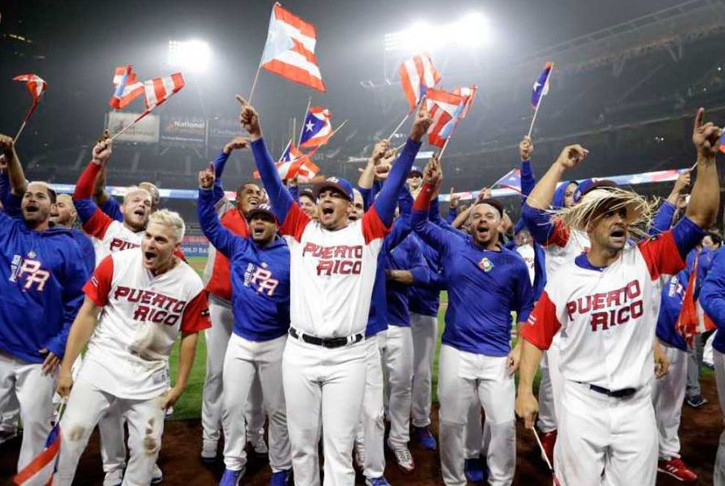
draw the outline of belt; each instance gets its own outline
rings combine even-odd
[[[354,344],[363,340],[365,334],[361,333],[345,337],[321,338],[303,333],[297,330],[293,327],[289,327],[289,335],[296,339],[301,340],[307,343],[331,349],[343,347],[349,344]]]
[[[634,388],[626,388],[618,390],[610,390],[606,388],[591,384],[582,383],[583,385],[588,386],[590,390],[594,391],[607,396],[615,398],[627,398],[633,395],[638,391]]]

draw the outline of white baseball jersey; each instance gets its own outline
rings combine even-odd
[[[617,261],[605,268],[594,268],[583,254],[561,268],[548,282],[544,292],[522,333],[522,337],[541,349],[548,349],[554,336],[559,330],[560,370],[567,380],[600,386],[612,390],[631,388],[639,389],[648,384],[653,377],[653,343],[658,312],[659,292],[659,280],[662,274],[672,275],[684,267],[685,263],[680,255],[671,232],[666,232],[659,237],[625,248]]]
[[[96,254],[97,267],[102,260],[112,253],[132,248],[139,247],[145,234],[145,231],[134,232],[128,228],[121,222],[115,220],[104,213],[97,207],[96,211],[90,219],[83,225],[83,229],[92,239]]]
[[[526,264],[528,270],[531,283],[533,285],[535,277],[535,252],[533,246],[530,244],[524,244],[516,247],[516,251],[522,258]]]
[[[576,257],[590,248],[590,242],[587,234],[581,231],[568,228],[560,219],[555,222],[555,227],[549,239],[544,246],[545,256],[545,263],[547,278],[553,278],[558,270],[564,265],[571,262]]]
[[[322,228],[318,222],[312,221],[296,204],[292,204],[280,231],[287,240],[290,250],[291,325],[305,333],[324,338],[348,336],[364,332],[366,328],[378,256],[387,230],[373,206],[361,219],[351,223],[346,227],[337,231],[329,231]]]
[[[156,277],[143,266],[141,248],[133,250],[113,253],[101,262],[84,288],[87,297],[103,308],[96,329],[89,342],[84,364],[93,363],[94,382],[104,391],[116,397],[139,400],[149,399],[160,395],[168,388],[168,358],[179,331],[192,334],[210,327],[207,300],[201,279],[186,263],[179,261],[174,268]]]

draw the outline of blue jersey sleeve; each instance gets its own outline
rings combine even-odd
[[[684,217],[673,227],[672,231],[675,243],[682,258],[686,260],[688,254],[702,239],[705,236],[705,232],[689,218]]]
[[[225,153],[223,150],[217,156],[213,162],[215,175],[215,181],[212,189],[214,194],[213,203],[215,204],[225,197],[224,191],[222,183],[222,177],[225,167],[227,161],[230,155]]]
[[[550,214],[544,210],[533,208],[526,203],[524,203],[522,210],[522,218],[533,237],[536,242],[542,245],[546,245],[554,233],[555,227]]]
[[[522,198],[525,202],[525,200],[535,187],[536,182],[532,166],[530,160],[526,160],[521,162],[521,184]]]
[[[368,188],[361,188],[359,185],[357,188],[360,192],[363,199],[364,209],[366,211],[372,206],[373,200],[373,193],[372,189]]]
[[[78,215],[82,223],[84,224],[92,218],[98,208],[91,198],[85,198],[83,199],[74,200],[74,204]]]
[[[652,236],[661,233],[670,229],[676,209],[675,205],[671,204],[669,201],[665,201],[660,207],[657,212],[647,233]]]
[[[517,322],[526,322],[534,306],[534,292],[532,287],[528,270],[523,260],[519,260],[514,267],[516,277],[515,284],[515,289],[513,301],[513,309],[517,314]]]
[[[458,207],[456,206],[457,207],[449,208],[449,210],[448,214],[445,219],[445,220],[448,224],[452,224],[455,220],[457,217],[459,213],[458,211]]]
[[[200,188],[198,198],[198,218],[203,232],[213,246],[224,255],[231,260],[235,252],[238,242],[246,242],[246,239],[234,235],[220,223],[214,207],[214,197],[213,190],[205,189]]]
[[[122,222],[123,220],[123,215],[119,204],[117,200],[113,197],[109,196],[104,204],[100,206],[101,211],[113,219]]]
[[[299,195],[300,191],[298,186],[289,186],[288,189],[289,193],[293,200],[297,203],[299,203]]]
[[[439,227],[431,223],[428,219],[428,210],[418,210],[414,209],[412,214],[411,225],[414,231],[419,235],[422,240],[441,255],[446,254],[450,251],[450,244],[451,240],[450,233],[446,230]]]
[[[375,200],[374,205],[377,212],[381,220],[386,227],[390,227],[393,221],[398,195],[406,180],[411,168],[416,155],[421,145],[421,142],[417,142],[409,138],[393,166],[381,191]]]
[[[431,272],[426,264],[419,246],[414,240],[410,246],[409,257],[409,269],[413,277],[414,283],[416,285],[426,285],[430,282],[431,276]]]
[[[284,223],[288,213],[294,202],[290,194],[282,182],[273,160],[266,146],[263,137],[251,143],[252,149],[256,165],[259,171],[266,191],[270,200],[270,203],[280,224]]]
[[[719,250],[712,263],[710,270],[700,291],[700,302],[705,312],[715,323],[720,332],[725,332],[725,252]]]

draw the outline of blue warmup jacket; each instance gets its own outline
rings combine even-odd
[[[67,229],[54,229],[38,232],[28,228],[24,221],[0,212],[0,349],[15,357],[31,363],[42,363],[46,357],[38,352],[41,348],[47,348],[57,356],[63,358],[69,329],[84,299],[83,287],[89,276],[81,251]]]
[[[430,281],[429,271],[423,258],[421,250],[415,238],[409,235],[395,248],[386,253],[386,268],[392,270],[408,270],[412,273],[415,284],[426,284]],[[386,295],[387,299],[388,319],[391,325],[410,327],[409,294],[410,286],[393,281],[386,282],[387,290]]]
[[[245,238],[235,235],[221,225],[214,207],[214,190],[199,189],[198,217],[204,233],[214,247],[228,258],[231,264],[232,304],[234,319],[233,332],[247,340],[259,342],[272,340],[285,335],[288,331],[290,323],[290,258],[289,249],[285,241],[279,237],[265,247],[259,246],[251,238]]]

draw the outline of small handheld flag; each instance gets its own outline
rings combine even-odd
[[[19,75],[13,78],[14,81],[21,81],[25,82],[27,90],[31,95],[33,101],[13,141],[17,141],[29,120],[38,106],[39,102],[47,87],[47,83],[40,77],[34,74],[22,74],[24,75]]]
[[[109,101],[109,105],[114,109],[119,110],[128,106],[131,102],[144,93],[144,85],[137,80],[137,75],[133,70],[131,64],[117,67],[114,74],[113,83],[116,87],[115,91]]]
[[[453,122],[460,113],[465,102],[463,97],[447,91],[435,89],[429,89],[426,94],[426,101],[428,110],[433,120],[428,132],[428,142],[432,145],[443,148],[452,131],[452,125],[448,124]]]
[[[549,90],[549,86],[550,76],[553,69],[553,63],[548,61],[545,65],[543,70],[533,85],[531,97],[531,105],[534,110],[534,114],[532,120],[528,133],[529,138],[531,135],[541,102],[542,97],[548,94]]]
[[[460,119],[464,119],[467,115],[474,101],[475,97],[477,93],[477,86],[478,85],[474,84],[469,87],[465,87],[455,88],[453,91],[454,94],[459,95],[465,98],[464,106],[459,116]]]
[[[502,177],[495,183],[490,187],[495,188],[497,187],[511,189],[517,192],[521,193],[521,173],[520,169],[515,168],[510,171]]]
[[[61,446],[61,435],[60,420],[65,410],[67,402],[64,399],[59,405],[55,413],[54,425],[51,430],[46,440],[43,451],[37,456],[13,477],[13,483],[19,486],[29,486],[41,484],[46,485],[51,485],[56,470]]]
[[[310,155],[303,153],[293,145],[295,144],[290,140],[278,162],[275,165],[280,176],[283,181],[288,181],[298,177],[301,182],[306,182],[312,179],[319,171],[319,167],[310,160]],[[252,177],[260,178],[259,172],[255,171]]]
[[[308,148],[320,146],[326,143],[333,133],[331,125],[331,115],[328,109],[316,107],[311,107],[308,111],[303,123],[302,134],[299,144],[301,148]]]
[[[413,111],[429,88],[433,88],[441,80],[441,76],[434,66],[428,54],[419,54],[407,60],[402,63],[399,69],[399,73],[402,87],[409,105],[409,112]]]

